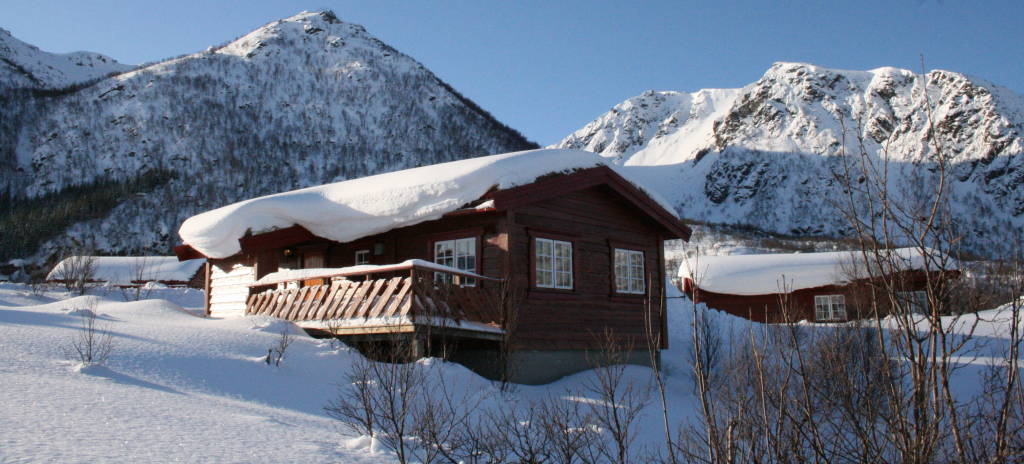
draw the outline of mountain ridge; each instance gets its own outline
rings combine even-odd
[[[6,103],[17,116],[8,126],[0,125],[0,137],[14,142],[0,145],[0,193],[29,199],[58,194],[67,187],[112,179],[130,180],[150,172],[171,173],[151,191],[134,193],[104,217],[76,224],[47,243],[36,255],[43,258],[75,243],[90,243],[101,253],[167,252],[179,239],[174,232],[184,218],[208,209],[256,196],[426,164],[537,147],[456,91],[417,61],[381,42],[359,26],[341,21],[331,12],[304,12],[289,18],[271,22],[222,46],[144,66],[62,92],[36,89],[7,89]]]
[[[1024,225],[1024,104],[1024,97],[987,81],[940,69],[921,75],[889,66],[866,71],[839,70],[801,63],[778,62],[772,65],[759,80],[739,89],[702,90],[694,93],[648,91],[621,103],[553,146],[593,150],[631,170],[674,203],[683,217],[704,222],[750,226],[770,232],[797,235],[848,235],[834,206],[839,199],[834,184],[840,154],[862,148],[874,159],[888,158],[895,174],[905,182],[894,185],[905,195],[914,195],[912,181],[927,182],[928,169],[915,169],[936,154],[928,135],[933,123],[937,141],[953,162],[952,207],[966,233],[978,238],[972,247],[989,238],[998,230],[1011,232]]]

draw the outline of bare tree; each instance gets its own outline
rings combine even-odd
[[[72,312],[80,317],[80,328],[75,331],[67,344],[62,348],[66,357],[71,360],[89,365],[94,364],[103,364],[108,358],[114,347],[114,342],[111,334],[98,319],[96,312],[97,302],[93,297],[85,307]]]
[[[88,288],[88,284],[93,281],[96,270],[96,258],[93,256],[75,254],[67,256],[59,263],[50,280],[54,280],[60,282],[65,288],[69,292],[79,295],[84,295]]]

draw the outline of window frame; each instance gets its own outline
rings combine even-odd
[[[910,314],[926,314],[930,313],[930,301],[929,303],[927,292],[923,290],[897,291],[897,297],[911,310]]]
[[[529,235],[530,241],[529,253],[530,279],[530,288],[544,292],[567,293],[575,293],[577,286],[577,282],[578,268],[577,270],[578,261],[576,240],[569,236],[555,234],[531,232]],[[554,258],[552,261],[552,286],[543,286],[538,284],[538,240],[546,241],[552,243],[552,252],[554,252],[554,243],[565,243],[569,245],[569,271],[570,286],[557,286],[555,283],[555,272]]]
[[[610,246],[611,251],[610,256],[611,265],[610,280],[612,293],[618,296],[646,296],[649,288],[647,280],[647,252],[641,248],[612,242]],[[620,251],[625,252],[627,256],[640,255],[640,274],[638,279],[633,278],[632,273],[632,267],[631,263],[626,263],[626,267],[631,269],[627,278],[631,281],[639,281],[641,287],[640,291],[620,290],[618,285],[619,269],[617,258]]]
[[[846,309],[845,295],[841,294],[828,294],[824,295],[814,295],[814,311],[815,321],[824,322],[840,322],[848,320],[848,313]],[[821,302],[825,302],[825,318],[819,317],[823,314],[820,310]]]
[[[470,231],[459,231],[434,235],[429,241],[429,261],[438,264],[442,264],[437,262],[437,244],[445,242],[453,242],[453,267],[458,269],[458,242],[464,240],[473,240],[473,244],[470,248],[472,251],[474,260],[473,269],[461,269],[464,271],[482,275],[481,271],[482,243],[482,231],[474,229]],[[476,286],[476,279],[468,277],[457,276],[457,285],[466,286]],[[443,282],[452,283],[443,276],[452,276],[449,274],[434,272],[434,282]]]
[[[371,264],[372,249],[356,249],[353,256],[354,260],[353,262],[355,266],[362,265],[367,265]],[[360,255],[365,253],[365,261],[360,263]]]

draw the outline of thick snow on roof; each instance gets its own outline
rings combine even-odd
[[[130,284],[133,280],[154,281],[189,281],[204,263],[206,259],[196,259],[180,261],[175,257],[155,256],[129,257],[98,257],[70,257],[63,260],[56,265],[47,276],[47,280],[61,280],[67,266],[75,266],[74,261],[89,258],[93,260],[93,280],[107,282],[115,284]]]
[[[678,274],[681,278],[695,280],[701,290],[718,293],[740,295],[758,295],[780,293],[783,286],[789,291],[844,283],[849,280],[851,274],[866,278],[863,265],[852,265],[864,262],[856,252],[845,252],[703,256],[682,261]],[[924,259],[917,248],[901,248],[892,250],[904,264],[906,269],[924,269]],[[933,262],[930,268],[937,269],[937,265]]]
[[[315,235],[340,242],[345,242],[397,228],[439,218],[481,197],[492,188],[504,189],[531,183],[541,176],[607,165],[602,158],[594,153],[575,150],[541,149],[480,157],[404,170],[318,186],[247,200],[194,216],[185,221],[179,231],[183,241],[204,255],[213,258],[225,258],[240,251],[239,239],[248,232],[261,233],[300,224]],[[649,195],[670,213],[674,210],[665,201],[647,191]]]

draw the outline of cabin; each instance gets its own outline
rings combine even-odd
[[[61,283],[77,279],[83,272],[89,274],[88,283],[113,285],[126,288],[155,283],[171,287],[182,287],[203,288],[205,284],[205,259],[191,259],[182,261],[174,256],[145,256],[123,257],[101,256],[70,256],[58,262],[46,277],[46,282]]]
[[[776,323],[806,321],[823,323],[842,322],[865,317],[869,314],[869,287],[872,281],[888,274],[874,269],[868,270],[858,252],[840,252],[710,256],[701,256],[686,260],[680,265],[678,276],[684,292],[696,303],[705,303],[707,307],[759,322]],[[948,261],[936,262],[934,257],[925,257],[915,248],[899,248],[884,252],[893,258],[886,260],[897,285],[904,289],[899,295],[909,307],[923,312],[928,304],[924,290],[928,277],[924,272],[955,272]]]
[[[547,149],[487,156],[361,178],[244,201],[189,218],[179,230],[184,242],[174,250],[180,259],[207,258],[207,313],[213,317],[268,315],[293,321],[311,333],[338,337],[354,346],[398,340],[414,340],[423,355],[443,355],[491,378],[505,378],[521,383],[545,383],[591,366],[592,351],[601,348],[607,335],[628,353],[628,363],[649,364],[648,340],[667,346],[666,321],[662,312],[665,280],[663,241],[689,238],[690,232],[667,203],[589,152]]]

